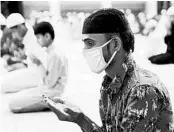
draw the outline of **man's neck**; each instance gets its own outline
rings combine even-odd
[[[48,48],[53,44],[53,40],[49,41],[51,42],[45,47]]]
[[[117,77],[117,75],[121,77],[122,81],[123,81],[126,74],[126,71],[124,67],[123,66],[124,61],[126,60],[126,56],[128,56],[128,54],[123,50],[121,50],[123,51],[118,54],[117,55],[114,62],[114,59],[113,62],[107,67],[105,71],[108,76],[113,79],[116,77]]]
[[[106,69],[106,73],[110,78],[114,79],[117,75],[121,77],[122,81],[123,81],[126,74],[126,72],[121,63],[120,65],[119,65],[115,63],[113,64],[108,68],[110,69]]]

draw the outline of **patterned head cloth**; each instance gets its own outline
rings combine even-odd
[[[85,19],[82,31],[82,34],[86,34],[109,33],[117,33],[124,32],[130,30],[131,30],[129,25],[128,21],[125,16],[122,12],[116,9],[110,8],[106,9],[102,9],[98,11],[95,12]]]

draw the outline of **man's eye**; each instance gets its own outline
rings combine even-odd
[[[90,47],[94,46],[94,42],[89,41],[85,44],[87,44],[87,46],[92,46]]]

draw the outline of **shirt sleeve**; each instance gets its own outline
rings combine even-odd
[[[164,100],[164,96],[159,92],[157,88],[147,85],[142,85],[132,89],[128,96],[125,112],[124,110],[124,116],[122,122],[122,127],[124,131],[125,132],[151,132],[155,130],[155,131],[164,132],[172,132],[172,131],[169,124],[170,124],[172,119],[172,115],[171,115],[165,110],[163,110],[167,112],[162,112],[162,109],[165,101]],[[159,114],[161,118],[163,116],[164,119],[160,119],[159,116]]]
[[[61,59],[62,58],[60,58],[56,55],[54,55],[51,59],[48,65],[47,73],[46,74],[44,78],[43,77],[44,84],[51,88],[51,87],[55,87],[54,86],[57,82],[59,79],[60,76],[61,78],[61,73],[63,69],[63,63]]]

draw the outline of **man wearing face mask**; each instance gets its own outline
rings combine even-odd
[[[70,103],[59,98],[53,98],[52,100],[44,96],[44,101],[48,106],[57,116],[60,120],[65,121],[73,122],[79,125],[81,129],[85,132],[150,132],[154,131],[167,132],[173,132],[173,116],[171,102],[168,92],[166,88],[154,73],[152,73],[137,66],[131,55],[134,50],[134,36],[131,30],[128,22],[124,14],[118,10],[110,8],[112,9],[102,9],[95,12],[85,19],[82,32],[84,35],[84,48],[83,53],[86,60],[89,66],[93,72],[97,73],[106,72],[102,85],[100,92],[101,92],[101,96],[99,103],[100,114],[102,122],[102,126],[100,127],[90,119],[76,106]]]

